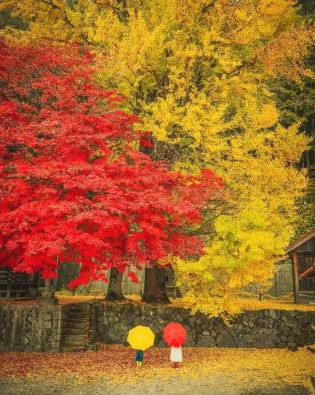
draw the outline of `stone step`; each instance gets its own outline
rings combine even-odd
[[[69,314],[70,315],[82,315],[89,316],[89,312],[87,311],[71,311],[70,309]]]
[[[88,327],[88,322],[84,321],[85,322],[69,322],[68,320],[66,328],[72,328],[79,329],[83,328],[87,329]]]
[[[65,331],[65,335],[82,335],[87,333],[87,329],[86,327],[82,328],[68,327],[67,327]]]
[[[69,312],[69,314],[83,314],[87,315],[89,314],[89,310],[85,310],[77,309],[74,310],[70,309]]]
[[[85,312],[89,311],[89,306],[81,306],[77,305],[75,306],[71,306],[69,307],[69,311],[85,311]]]
[[[67,321],[70,323],[75,323],[88,322],[88,319],[80,317],[77,317],[69,316]]]
[[[67,322],[89,322],[89,319],[85,317],[72,316],[68,316]]]
[[[89,306],[86,304],[76,305],[70,306],[70,310],[68,311],[67,322],[63,342],[61,348],[61,352],[70,352],[85,351],[87,348],[88,337],[89,319]]]
[[[62,352],[81,352],[79,351],[83,352],[86,351],[87,348],[85,344],[84,346],[62,346],[60,350]]]
[[[71,349],[71,348],[73,349],[78,348],[82,350],[86,350],[87,348],[87,344],[85,343],[66,343],[64,344],[63,344],[62,348],[67,348]]]
[[[69,309],[68,311],[71,313],[84,313],[88,314],[89,310],[90,309]]]
[[[87,340],[74,342],[74,341],[65,339],[62,346],[65,347],[85,347],[87,343]]]
[[[89,320],[89,316],[88,315],[78,314],[69,314],[68,316],[68,320],[73,320],[71,319],[76,320],[87,321]]]
[[[72,349],[70,348],[74,349],[78,348],[82,350],[86,350],[87,348],[87,347],[86,343],[66,343],[64,344],[63,344],[62,348],[67,348]]]
[[[64,339],[65,341],[78,342],[84,341],[85,342],[87,338],[87,334],[67,334],[66,332]]]
[[[69,311],[74,312],[87,312],[89,311],[89,307],[87,306],[72,306],[74,307],[70,307]]]
[[[87,328],[89,327],[89,323],[86,321],[68,321],[67,326],[66,324],[66,328],[73,328],[78,329]]]

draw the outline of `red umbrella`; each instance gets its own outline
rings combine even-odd
[[[178,347],[185,343],[187,339],[186,338],[186,329],[180,323],[170,322],[163,330],[163,338],[166,343],[170,346]]]

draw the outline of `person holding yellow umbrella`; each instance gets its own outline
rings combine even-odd
[[[137,366],[142,366],[144,351],[149,348],[154,344],[155,335],[150,328],[145,326],[138,325],[130,330],[129,329],[127,340],[131,347],[136,350],[136,362]]]

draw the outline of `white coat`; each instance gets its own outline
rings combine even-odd
[[[170,358],[171,362],[182,362],[182,349],[181,347],[177,347],[171,346]]]

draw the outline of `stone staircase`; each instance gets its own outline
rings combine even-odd
[[[89,305],[86,303],[78,303],[70,307],[67,318],[66,326],[61,347],[61,352],[70,352],[83,351],[87,350],[88,346],[89,330]]]

